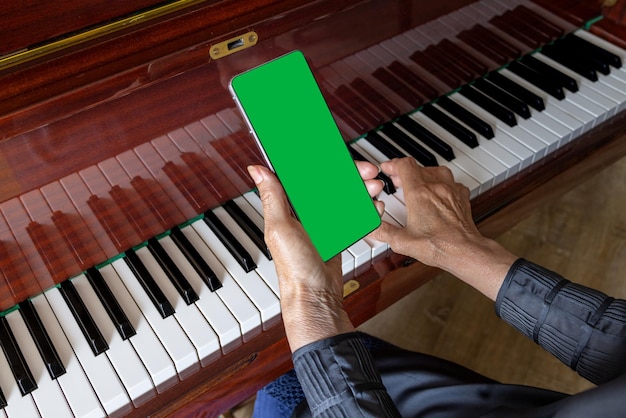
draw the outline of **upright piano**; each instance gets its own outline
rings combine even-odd
[[[484,234],[499,235],[532,209],[622,157],[626,150],[623,134],[626,100],[624,6],[577,0],[458,0],[432,3],[406,0],[253,0],[193,0],[113,2],[71,0],[63,4],[31,0],[28,7],[4,5],[0,55],[0,417],[216,416],[256,393],[259,388],[292,367],[281,321],[277,283],[271,259],[263,240],[263,214],[245,166],[263,161],[228,91],[231,76],[297,48],[308,58],[352,156],[376,163],[399,156],[412,156],[424,165],[446,165],[471,191],[474,216]],[[342,253],[347,311],[357,326],[433,277],[437,271],[391,251],[385,244],[366,238]],[[379,198],[386,203],[385,220],[401,225],[406,221],[403,192],[387,182]]]

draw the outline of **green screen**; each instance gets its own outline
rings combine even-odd
[[[373,230],[380,224],[380,218],[351,157],[303,54],[299,51],[295,51],[232,78],[231,87],[266,156],[282,184],[294,210],[322,258],[326,261],[336,255]]]

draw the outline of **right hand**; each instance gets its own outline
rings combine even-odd
[[[455,182],[451,172],[447,167],[420,167],[413,158],[402,158],[381,163],[381,169],[390,176],[395,186],[404,190],[405,201],[407,209],[407,225],[402,229],[385,222],[374,233],[373,238],[389,243],[394,252],[415,258],[427,265],[440,267],[442,263],[441,257],[445,254],[445,249],[452,245],[458,245],[466,240],[481,237],[473,221],[469,197],[469,190],[461,184]]]
[[[381,163],[381,169],[390,176],[395,186],[403,189],[407,211],[407,223],[405,227],[400,228],[385,222],[370,235],[375,239],[388,243],[394,252],[414,258],[427,265],[440,268],[454,275],[477,289],[494,300],[508,270],[517,257],[496,242],[483,236],[479,231],[472,218],[469,190],[461,184],[455,182],[450,170],[445,167],[420,167],[413,158],[402,158]]]

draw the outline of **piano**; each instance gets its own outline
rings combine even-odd
[[[399,156],[412,156],[425,165],[446,165],[471,191],[474,217],[485,235],[499,234],[539,206],[625,155],[626,55],[623,2],[612,5],[573,0],[463,0],[429,3],[405,0],[258,0],[246,2],[227,0],[135,1],[133,5],[69,1],[63,8],[42,1],[30,10],[9,8],[4,15],[0,63],[0,285],[0,417],[217,416],[253,395],[258,389],[292,367],[281,321],[277,284],[271,258],[263,241],[263,215],[245,166],[263,161],[226,88],[231,76],[294,49],[302,50],[310,63],[353,157],[376,163]],[[385,244],[366,238],[342,253],[347,311],[356,325],[360,324],[436,275],[438,271],[390,251]],[[386,202],[385,220],[402,225],[406,220],[403,192],[389,184],[378,198]]]

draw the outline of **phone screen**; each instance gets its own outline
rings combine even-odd
[[[282,184],[294,211],[324,261],[338,254],[379,226],[380,218],[306,60],[301,51],[294,51],[234,77],[229,86],[264,156]]]

